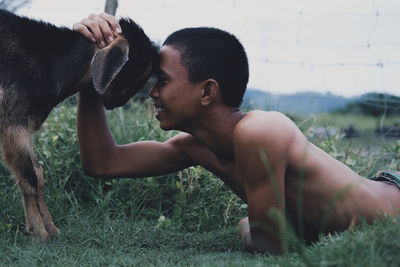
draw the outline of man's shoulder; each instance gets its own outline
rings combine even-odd
[[[262,111],[256,110],[247,113],[239,122],[236,126],[234,131],[235,137],[242,138],[272,138],[276,136],[276,135],[281,136],[286,134],[291,129],[295,127],[294,123],[286,116],[281,113],[273,111]]]
[[[243,155],[247,155],[247,152],[257,153],[261,149],[265,151],[270,155],[274,155],[274,158],[279,159],[286,157],[289,150],[295,139],[297,126],[287,117],[283,114],[278,112],[274,112],[252,111],[245,116],[238,124],[234,132],[234,144],[236,153]]]
[[[205,145],[201,143],[194,137],[190,134],[183,132],[182,132],[167,140],[166,143],[172,146],[173,148],[178,150],[185,154],[189,157],[194,159],[195,157],[196,159],[196,154],[204,154],[203,151],[206,150],[210,150]]]
[[[169,144],[174,146],[177,148],[181,149],[185,149],[186,147],[194,145],[197,142],[193,136],[187,133],[182,132],[167,140],[166,143],[170,143]]]

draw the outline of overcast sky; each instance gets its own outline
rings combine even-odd
[[[372,91],[384,92],[400,95],[400,0],[394,0],[219,0],[119,0],[118,16],[129,16],[142,26],[148,35],[157,42],[162,42],[169,33],[181,28],[195,26],[210,26],[222,28],[236,35],[244,45],[248,54],[250,66],[250,75],[249,88],[276,93],[292,93],[301,91],[329,92],[350,97]],[[98,13],[104,9],[105,0],[33,0],[29,6],[19,11],[19,13],[51,22],[57,25],[72,27],[73,23],[94,12]]]

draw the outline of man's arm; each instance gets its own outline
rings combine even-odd
[[[107,177],[136,177],[155,176],[170,173],[193,165],[193,163],[187,156],[182,148],[183,144],[189,137],[185,134],[179,134],[163,143],[154,141],[148,141],[138,142],[120,146],[116,144],[109,129],[103,107],[96,93],[90,90],[80,92],[78,108],[78,135],[82,164],[85,173],[92,176]]]
[[[240,174],[244,182],[248,207],[248,221],[245,219],[239,223],[239,229],[240,233],[245,239],[246,250],[253,252],[259,252],[282,253],[285,249],[284,244],[285,226],[285,209],[284,178],[287,162],[287,150],[290,140],[290,129],[284,121],[286,119],[283,115],[276,113],[269,113],[268,117],[259,114],[253,115],[239,124],[235,130],[235,149]],[[251,224],[249,228],[246,224]]]
[[[138,142],[120,146],[115,143],[108,126],[103,107],[96,93],[88,89],[80,92],[78,111],[78,135],[83,169],[88,175],[106,177],[134,177],[155,176],[170,173],[193,165],[193,163],[187,156],[182,147],[189,138],[187,134],[180,134],[163,143],[152,141],[148,141]],[[74,24],[73,29],[82,34],[88,39],[97,43],[99,47],[103,47],[112,41],[114,36],[114,32],[120,33],[121,29],[114,17],[105,13],[97,14],[93,14],[79,22]]]

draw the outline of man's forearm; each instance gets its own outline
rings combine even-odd
[[[91,90],[79,92],[78,113],[77,126],[79,146],[80,148],[82,165],[85,172],[90,175],[98,175],[99,169],[104,166],[104,164],[110,156],[112,151],[116,146],[108,126],[103,106],[97,94]]]

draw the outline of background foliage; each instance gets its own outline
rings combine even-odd
[[[0,9],[4,9],[8,10],[12,12],[15,12],[22,7],[27,5],[32,1],[30,0],[0,0]]]
[[[363,95],[355,101],[349,103],[343,108],[337,110],[342,114],[351,113],[360,114],[370,116],[379,117],[383,115],[388,116],[395,116],[400,114],[400,106],[399,108],[400,101],[400,97],[394,95],[379,93],[368,93]]]

